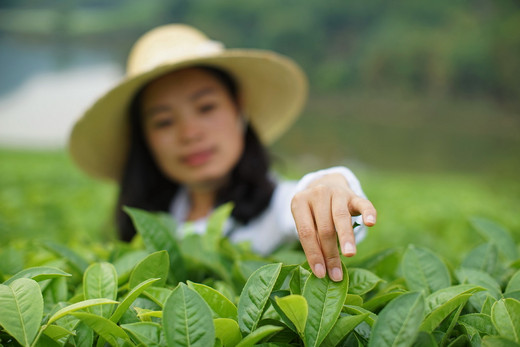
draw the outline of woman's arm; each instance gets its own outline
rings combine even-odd
[[[331,279],[339,282],[343,277],[341,262],[337,246],[338,238],[341,246],[341,252],[346,256],[353,256],[356,252],[355,240],[352,225],[352,216],[361,215],[366,226],[373,226],[376,222],[376,210],[370,201],[365,198],[358,181],[352,173],[347,168],[333,168],[304,176],[298,185],[298,190],[291,202],[291,209],[302,246],[310,266],[316,276],[322,278],[328,272]]]

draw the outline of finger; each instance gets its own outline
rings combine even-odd
[[[300,241],[308,262],[314,274],[319,278],[322,278],[326,275],[325,264],[319,243],[317,238],[316,231],[310,207],[306,200],[302,201],[296,197],[292,200],[291,208],[293,216],[299,236]]]
[[[338,237],[342,253],[348,257],[354,256],[356,252],[355,240],[352,225],[351,215],[348,208],[348,200],[347,196],[340,194],[335,194],[332,199],[332,215],[334,224]]]
[[[361,214],[363,218],[363,221],[366,226],[373,226],[376,222],[377,212],[373,205],[369,200],[360,197],[356,197],[351,200],[349,210],[353,215],[357,215]]]
[[[331,205],[332,195],[328,192],[321,192],[316,195],[311,203],[311,206],[315,219],[319,240],[329,276],[334,281],[340,281],[343,279],[343,275],[340,256],[337,245],[337,235],[332,216]]]

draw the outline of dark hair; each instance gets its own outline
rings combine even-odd
[[[135,229],[128,215],[122,210],[123,206],[135,207],[149,211],[168,211],[172,200],[181,185],[165,176],[158,168],[147,146],[142,129],[140,115],[140,102],[143,88],[134,98],[130,108],[130,135],[131,141],[126,164],[120,184],[120,189],[116,209],[116,222],[120,240],[130,241],[136,233]],[[244,150],[238,162],[231,172],[230,181],[217,192],[216,206],[231,201],[235,206],[232,212],[232,216],[236,221],[245,224],[263,212],[269,204],[274,188],[274,184],[269,178],[270,159],[267,151],[260,141],[253,128],[248,124],[244,137]],[[201,68],[217,77],[229,92],[234,102],[238,104],[238,89],[236,83],[228,73],[214,67],[200,66]]]

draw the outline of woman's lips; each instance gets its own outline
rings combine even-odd
[[[214,149],[209,149],[207,150],[199,151],[182,157],[182,162],[187,165],[190,166],[199,166],[204,164],[210,160],[214,153]]]

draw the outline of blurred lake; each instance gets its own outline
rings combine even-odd
[[[0,65],[2,69],[0,83],[0,145],[4,146],[41,149],[46,148],[64,148],[72,124],[93,101],[121,78],[122,74],[121,68],[107,56],[106,52],[80,47],[69,49],[61,49],[45,43],[19,40],[12,37],[0,37]]]

